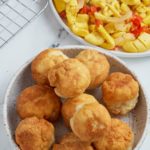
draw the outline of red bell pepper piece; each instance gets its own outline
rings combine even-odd
[[[94,13],[100,10],[100,8],[95,6],[91,6],[85,5],[80,11],[80,13],[85,14],[93,15]]]
[[[134,14],[132,20],[131,18],[132,26],[130,30],[130,32],[134,34],[136,37],[140,35],[143,31],[143,27],[141,25],[142,19],[143,21],[142,17],[139,16]]]
[[[84,14],[88,14],[90,10],[90,7],[86,5],[80,10],[80,13]]]
[[[95,24],[98,28],[102,23],[101,20],[97,19],[95,19]]]
[[[64,11],[63,10],[60,14],[60,16],[62,19],[66,19],[66,12]]]

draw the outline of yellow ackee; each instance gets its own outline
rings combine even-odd
[[[124,50],[127,52],[143,52],[149,49],[150,49],[150,34],[146,33],[142,33],[136,40],[132,41],[126,41],[126,42],[123,46]]]
[[[92,24],[93,25],[89,25],[89,31],[92,32],[96,31],[96,25]]]
[[[88,25],[89,17],[87,14],[78,14],[76,20],[78,22],[86,22]]]
[[[104,0],[103,1],[97,0],[90,0],[90,4],[93,5],[99,6],[100,7],[105,8],[106,4],[106,1]]]
[[[106,42],[101,45],[103,47],[109,49],[113,49],[115,46],[115,42],[112,36],[110,36],[110,35],[105,29],[101,24],[98,28],[99,33],[100,33],[104,40],[105,38]]]
[[[150,0],[142,0],[144,4],[148,6],[149,4],[150,6]]]
[[[146,48],[146,49],[150,49],[150,34],[144,32],[144,33],[141,34],[138,38],[144,45]]]
[[[85,36],[85,40],[90,43],[95,45],[100,46],[104,41],[104,40],[98,32],[93,32]]]
[[[77,14],[79,10],[78,9],[78,4],[77,0],[71,0],[67,3],[66,4],[66,13],[68,24],[69,26],[73,25],[76,21]]]
[[[54,0],[54,3],[56,8],[59,13],[65,10],[66,4],[64,1],[65,0]]]
[[[78,14],[76,19],[75,23],[71,25],[71,28],[74,33],[79,36],[84,37],[88,34],[89,34],[89,29],[87,28],[89,28],[88,24],[89,16],[86,14]]]
[[[143,22],[148,25],[150,25],[150,14],[144,18]]]
[[[123,46],[124,51],[129,52],[133,52],[131,53],[135,52],[139,52],[138,51],[135,46],[134,47],[133,41],[126,41]]]
[[[122,2],[128,5],[138,5],[142,2],[139,0],[122,0]]]
[[[71,28],[74,33],[79,36],[84,37],[88,34],[89,34],[88,25],[87,23],[77,23],[77,21],[74,25],[73,24]]]

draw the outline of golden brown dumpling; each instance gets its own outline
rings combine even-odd
[[[109,73],[110,67],[109,63],[106,57],[102,54],[94,50],[86,50],[82,51],[75,57],[79,60],[86,65],[90,72],[91,78],[91,82],[89,86],[90,89],[95,88],[99,86],[100,86],[107,77]]]
[[[52,121],[56,121],[59,116],[61,103],[60,98],[56,95],[54,91],[51,87],[39,85],[35,85],[28,87],[21,92],[17,100],[17,111],[19,115],[22,119],[29,117],[35,116],[39,118],[43,118]]]
[[[76,111],[77,110],[84,105],[87,104],[95,102],[97,102],[97,100],[91,95],[84,93],[82,94],[81,94],[73,98],[71,98],[64,101],[66,102],[64,102],[61,110],[64,121],[67,126],[70,127],[70,120],[73,116]]]
[[[128,125],[129,124],[127,124],[120,120],[116,119],[112,119],[112,122],[111,127],[109,131],[109,132],[106,133],[105,136],[98,138],[100,139],[96,142],[94,142],[94,147],[95,145],[96,150],[132,150],[133,145],[134,141],[134,135],[131,129]]]
[[[83,93],[86,90],[90,83],[91,77],[90,79],[90,74],[88,69],[86,66],[76,59],[68,59],[66,60],[52,68],[50,72],[48,74],[48,78],[51,86],[54,87],[55,87],[55,93],[59,96],[66,98],[69,98],[74,97],[78,95]]]
[[[21,121],[17,127],[15,133],[15,138],[16,142],[19,146],[21,150],[49,150],[52,145],[54,142],[54,129],[53,125],[49,122],[43,119],[39,119],[35,117],[30,117],[32,118],[27,118]]]
[[[94,150],[93,147],[92,147],[90,142],[85,142],[81,141],[77,136],[76,137],[74,133],[70,132],[70,133],[65,134],[62,139],[61,138],[60,144],[54,144],[53,149],[54,150]]]
[[[81,139],[83,141],[90,141],[92,142],[98,140],[101,135],[102,137],[109,128],[111,124],[111,118],[106,108],[102,105],[96,102],[93,103],[85,104],[75,112],[73,116],[70,120],[70,122],[71,128],[75,135]]]
[[[59,50],[50,48],[48,49],[43,51],[39,54],[36,57],[32,62],[31,68],[32,72],[32,76],[35,81],[39,84],[49,85],[48,76],[47,78],[48,72],[48,71],[56,65],[62,62],[68,58],[67,56],[63,54],[64,53]]]
[[[104,102],[109,110],[111,112],[114,114],[122,114],[120,115],[126,114],[133,109],[138,101],[139,91],[139,85],[137,81],[129,74],[122,73],[120,72],[115,72],[111,74],[103,84],[102,86],[102,90],[103,98]]]

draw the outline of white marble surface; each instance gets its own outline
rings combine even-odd
[[[16,71],[28,60],[34,56],[40,51],[50,46],[67,45],[75,44],[79,44],[79,43],[73,40],[58,24],[58,23],[53,16],[49,8],[47,8],[44,14],[43,14],[37,19],[28,26],[13,39],[5,46],[4,47],[0,49],[0,150],[10,150],[12,149],[7,136],[6,135],[5,130],[3,124],[3,117],[2,113],[3,105],[3,100],[5,92],[10,81]],[[148,58],[128,59],[123,59],[129,66],[132,70],[133,69],[140,79],[144,86],[148,94],[148,95],[150,99],[150,57],[146,57]],[[141,148],[141,150],[149,150],[150,144],[150,126],[147,132],[147,133],[148,133],[146,138]]]

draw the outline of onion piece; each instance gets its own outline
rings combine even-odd
[[[84,8],[83,7],[85,3],[85,0],[77,0],[78,4],[78,9]]]
[[[127,13],[119,18],[115,17],[108,17],[108,19],[107,20],[111,22],[117,23],[122,22],[132,17],[132,13],[133,12],[129,11]]]
[[[95,14],[95,18],[98,19],[102,20],[106,22],[119,23],[124,21],[132,17],[132,12],[130,11],[129,10],[126,14],[120,17],[107,17],[101,14],[96,12]]]

